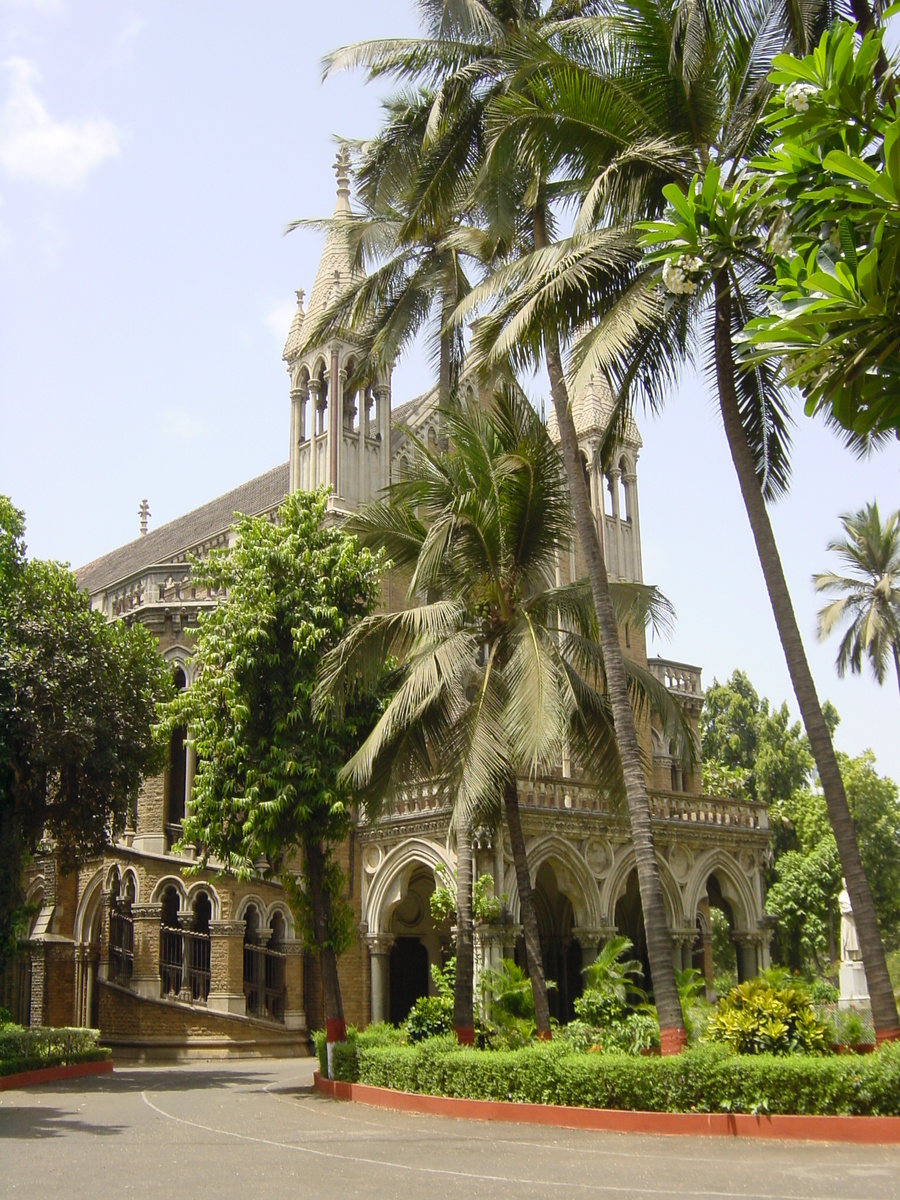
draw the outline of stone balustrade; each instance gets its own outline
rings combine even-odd
[[[689,698],[702,700],[703,694],[701,683],[701,669],[690,665],[667,660],[658,657],[648,661],[648,666],[652,674],[679,698]]]
[[[765,804],[723,797],[700,796],[672,792],[650,791],[651,818],[656,822],[681,822],[703,826],[764,831],[768,829],[767,810]],[[537,780],[523,779],[519,781],[520,804],[526,811],[541,810],[603,814],[612,818],[623,818],[624,805],[613,803],[607,795],[589,784],[571,778],[547,777]],[[435,784],[426,783],[402,788],[379,821],[385,822],[451,810],[449,794]]]
[[[188,604],[214,608],[223,593],[198,586],[192,582],[189,564],[177,563],[145,571],[123,582],[106,593],[103,606],[104,614],[110,618],[122,617],[138,610],[145,611],[154,607],[164,608],[173,604]]]

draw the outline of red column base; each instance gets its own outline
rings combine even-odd
[[[684,1029],[675,1027],[660,1029],[660,1052],[663,1056],[680,1054],[687,1047],[687,1035]]]
[[[326,1041],[329,1043],[342,1042],[346,1042],[346,1023],[344,1020],[330,1019],[326,1019]]]
[[[456,1027],[455,1025],[454,1030],[459,1045],[470,1046],[474,1045],[475,1039],[475,1032],[474,1027],[468,1026],[464,1026]]]
[[[900,1041],[900,1027],[895,1026],[884,1030],[876,1030],[876,1044],[879,1046],[887,1042]]]

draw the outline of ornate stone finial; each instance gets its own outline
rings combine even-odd
[[[140,532],[141,536],[147,536],[149,529],[149,524],[150,512],[148,500],[145,498],[141,501],[138,512],[140,520]]]
[[[296,294],[297,305],[301,312],[303,311],[303,307],[305,296],[305,291],[302,289],[297,289],[295,294]]]
[[[350,190],[350,152],[346,144],[342,144],[339,149],[334,164],[337,181],[337,193],[339,200],[349,202]]]

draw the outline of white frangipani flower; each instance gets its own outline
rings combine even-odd
[[[698,286],[697,282],[689,276],[701,273],[704,265],[703,260],[696,256],[682,254],[677,259],[667,258],[663,265],[662,276],[663,282],[668,291],[675,295],[692,295],[696,293]]]
[[[809,99],[818,93],[819,89],[811,83],[796,81],[785,88],[784,97],[785,107],[790,108],[799,113],[806,113],[809,108]]]

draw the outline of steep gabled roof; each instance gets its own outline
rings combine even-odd
[[[268,512],[277,507],[287,494],[289,483],[289,464],[285,463],[131,542],[79,568],[76,572],[78,585],[93,594],[148,567],[175,561],[183,561],[187,553],[227,530],[232,523],[236,514],[252,516]]]

